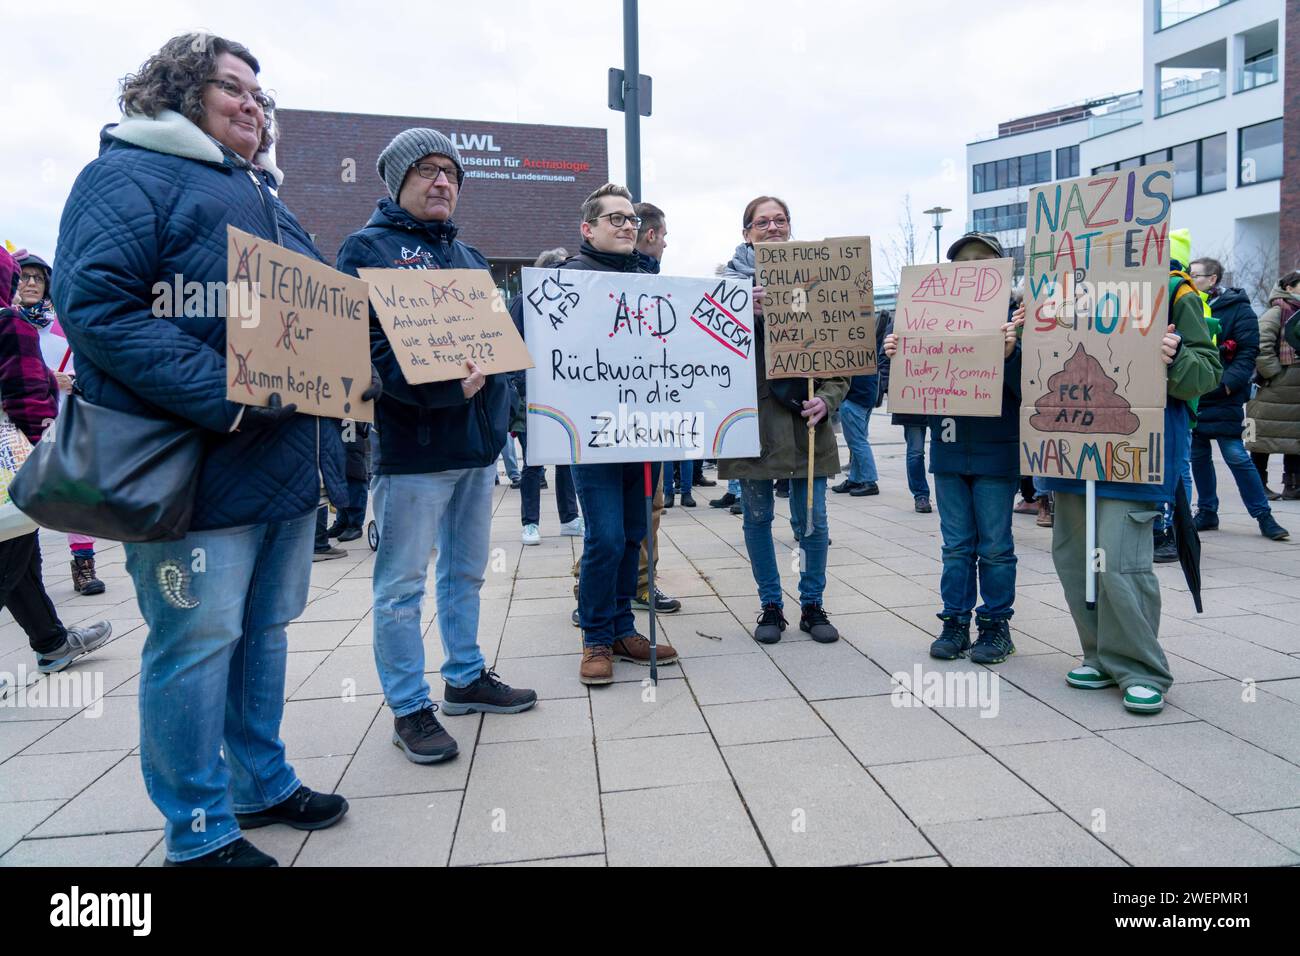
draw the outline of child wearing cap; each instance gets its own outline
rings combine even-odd
[[[1023,319],[1022,305],[1003,327],[1005,341],[1002,409],[1000,417],[930,416],[931,457],[943,544],[940,589],[943,607],[937,616],[943,623],[942,632],[929,648],[931,657],[950,661],[968,655],[972,661],[987,664],[1000,663],[1016,651],[1008,628],[1015,598],[1016,558],[1012,533],[1013,502],[1019,485],[1018,443],[1021,351],[1017,330]],[[973,232],[963,235],[948,249],[948,259],[955,262],[1005,258],[1000,242],[991,235]],[[885,340],[885,353],[892,360],[897,349],[897,335],[892,333]],[[970,635],[971,613],[975,614],[979,639],[972,645]],[[976,609],[977,595],[984,602]]]

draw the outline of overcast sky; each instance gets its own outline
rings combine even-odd
[[[791,203],[796,239],[867,233],[879,254],[896,235],[903,198],[908,194],[930,251],[934,236],[920,211],[937,203],[954,209],[943,238],[955,238],[965,222],[965,145],[1010,118],[1141,86],[1142,21],[1140,0],[908,0],[774,2],[770,0],[644,0],[640,5],[641,71],[654,77],[654,115],[642,121],[643,197],[664,207],[669,220],[665,272],[707,275],[738,243],[742,206],[755,195],[771,192]],[[221,2],[48,2],[19,9],[5,0],[7,135],[0,139],[0,237],[52,256],[61,209],[77,172],[96,155],[100,126],[117,119],[117,82],[174,34],[199,28],[243,42],[262,61],[262,85],[285,107],[608,128],[611,179],[624,180],[623,116],[607,108],[607,69],[622,64],[621,0],[411,4],[225,0]]]

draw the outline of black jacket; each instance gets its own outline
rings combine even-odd
[[[1250,386],[1259,352],[1259,322],[1246,293],[1239,288],[1226,288],[1210,301],[1212,315],[1220,323],[1220,331],[1217,337],[1220,359],[1224,369],[1221,384],[1198,400],[1196,433],[1204,438],[1241,438],[1244,424],[1244,406],[1250,395]]]
[[[510,408],[510,392],[505,375],[488,375],[484,387],[470,400],[465,399],[458,379],[412,386],[407,381],[372,308],[370,330],[372,360],[382,380],[384,391],[376,410],[376,426],[379,436],[379,460],[374,469],[377,474],[421,474],[491,465],[504,448]],[[336,268],[354,276],[360,268],[489,269],[487,261],[476,249],[456,239],[457,229],[453,222],[421,222],[387,198],[381,199],[365,228],[349,236],[339,251]]]
[[[845,399],[865,408],[869,411],[877,405],[877,399],[883,389],[887,388],[888,378],[888,361],[884,354],[884,340],[890,323],[877,319],[876,327],[877,361],[878,373],[853,376],[850,381],[850,390]]]

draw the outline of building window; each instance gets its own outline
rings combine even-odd
[[[1051,180],[1051,151],[1042,152],[977,164],[972,167],[973,192],[978,193],[999,189],[1033,185]]]
[[[1226,133],[1201,140],[1201,193],[1209,193],[1226,189],[1226,163],[1227,159],[1226,142]]]
[[[1142,159],[1142,165],[1149,165],[1163,163],[1169,161],[1169,150],[1167,149],[1145,154]]]
[[[972,226],[975,231],[984,232],[1006,231],[1025,228],[1027,215],[1027,202],[993,207],[989,207],[972,210]]]
[[[1199,179],[1199,145],[1197,141],[1173,147],[1171,151],[1174,164],[1173,198],[1178,199],[1196,195],[1200,192]]]
[[[1079,177],[1079,145],[1056,149],[1056,178],[1061,180]]]
[[[1280,179],[1282,175],[1283,157],[1283,125],[1281,118],[1240,129],[1238,154],[1240,158],[1238,186]]]
[[[1113,172],[1118,171],[1119,167],[1119,163],[1112,163],[1099,166],[1093,168],[1092,172],[1094,175],[1102,173]]]

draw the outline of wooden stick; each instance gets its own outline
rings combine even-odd
[[[815,430],[815,426],[810,417],[808,428],[808,468],[806,509],[807,513],[807,519],[805,524],[804,537],[809,536],[812,532],[812,520],[814,489]],[[815,397],[814,390],[815,382],[811,377],[808,381],[808,400],[812,401]]]

